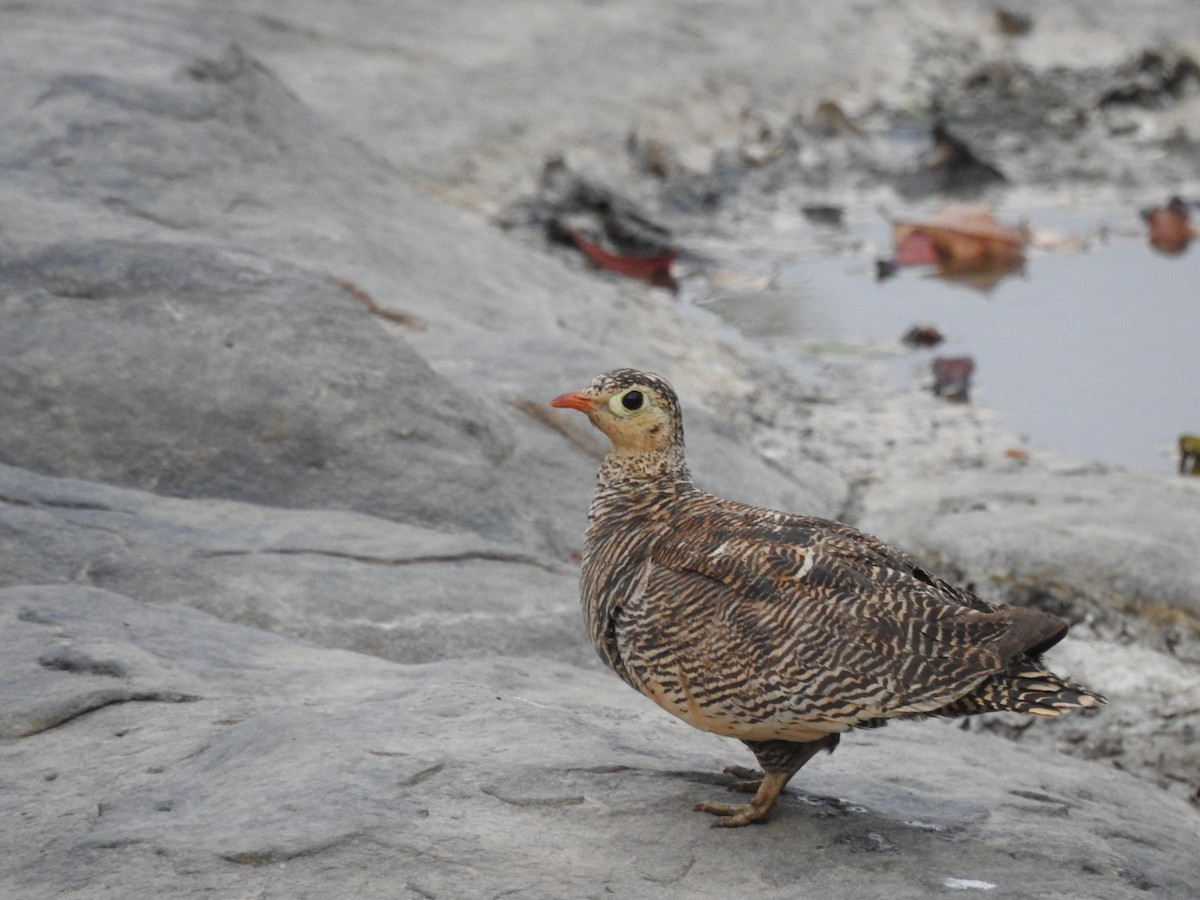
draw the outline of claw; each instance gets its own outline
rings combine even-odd
[[[707,801],[697,803],[694,808],[697,811],[707,812],[719,817],[712,823],[713,827],[737,827],[765,820],[769,815],[781,790],[793,773],[764,773],[760,782],[754,785],[756,792],[750,804],[735,804]],[[733,786],[736,791],[749,787],[749,783],[738,783]],[[747,770],[740,772],[730,772],[730,774],[740,775]],[[751,776],[759,773],[751,771]]]

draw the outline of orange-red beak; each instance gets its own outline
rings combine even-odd
[[[550,401],[550,406],[558,408],[566,408],[575,409],[580,411],[587,412],[595,406],[595,400],[590,397],[583,391],[576,391],[563,394]]]

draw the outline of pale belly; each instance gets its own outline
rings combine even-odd
[[[640,690],[663,709],[697,729],[749,741],[782,740],[801,743],[821,740],[830,734],[848,730],[849,725],[836,722],[801,722],[794,718],[782,719],[778,716],[756,721],[738,709],[715,705],[704,705],[696,702],[684,677],[679,672],[679,681],[667,687],[651,677],[640,684]]]

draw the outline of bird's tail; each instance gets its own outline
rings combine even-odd
[[[1050,671],[1032,658],[1016,658],[1008,670],[990,676],[965,695],[932,713],[933,715],[962,716],[988,712],[1007,711],[1049,717],[1056,717],[1073,709],[1093,709],[1107,702],[1105,697]]]

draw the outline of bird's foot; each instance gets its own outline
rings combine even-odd
[[[756,793],[760,786],[764,775],[762,771],[738,765],[731,765],[724,768],[723,772],[741,780],[729,785],[728,790],[746,793]]]
[[[712,814],[718,817],[712,822],[712,827],[737,827],[765,820],[771,811],[769,806],[757,807],[753,802],[748,804],[735,804],[719,802],[705,801],[695,804],[694,809]]]
[[[725,771],[738,777],[761,775],[760,781],[754,784],[755,795],[749,804],[735,804],[707,801],[696,804],[694,809],[712,814],[718,817],[712,823],[713,827],[737,827],[765,820],[770,813],[780,792],[791,776],[792,772],[782,773],[776,772],[760,773],[731,766]],[[740,785],[749,785],[749,782],[734,784],[733,789],[740,790],[746,789]]]

